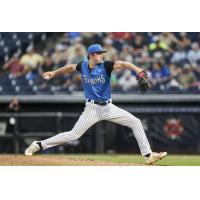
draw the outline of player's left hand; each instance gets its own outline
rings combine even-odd
[[[142,71],[138,73],[136,77],[137,81],[138,81],[139,89],[140,91],[145,92],[149,89],[148,77],[146,72],[144,71]]]

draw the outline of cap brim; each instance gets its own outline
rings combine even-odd
[[[104,53],[108,52],[104,50],[104,51],[93,52],[89,53],[88,51],[88,54],[99,53]]]
[[[108,51],[102,50],[104,51],[95,52],[98,53],[106,53]]]

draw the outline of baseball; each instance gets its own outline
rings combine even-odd
[[[44,78],[45,79],[47,80],[51,77],[49,75],[45,75]]]

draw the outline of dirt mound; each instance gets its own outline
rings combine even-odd
[[[145,164],[136,163],[114,162],[99,161],[88,159],[79,159],[68,156],[58,155],[50,155],[52,156],[46,155],[41,155],[43,156],[37,155],[32,156],[16,155],[0,155],[0,165],[3,166],[141,166]]]

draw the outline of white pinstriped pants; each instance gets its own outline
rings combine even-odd
[[[79,118],[75,125],[71,131],[61,133],[54,136],[48,139],[41,141],[41,144],[44,150],[51,147],[65,143],[71,141],[76,140],[82,136],[86,131],[88,129],[97,122],[102,121],[100,120],[105,120],[117,123],[127,127],[131,128],[137,141],[142,155],[146,155],[152,152],[140,120],[128,112],[118,107],[111,103],[108,104],[104,106],[99,105],[91,103],[92,102],[86,102],[86,105],[84,111]]]

